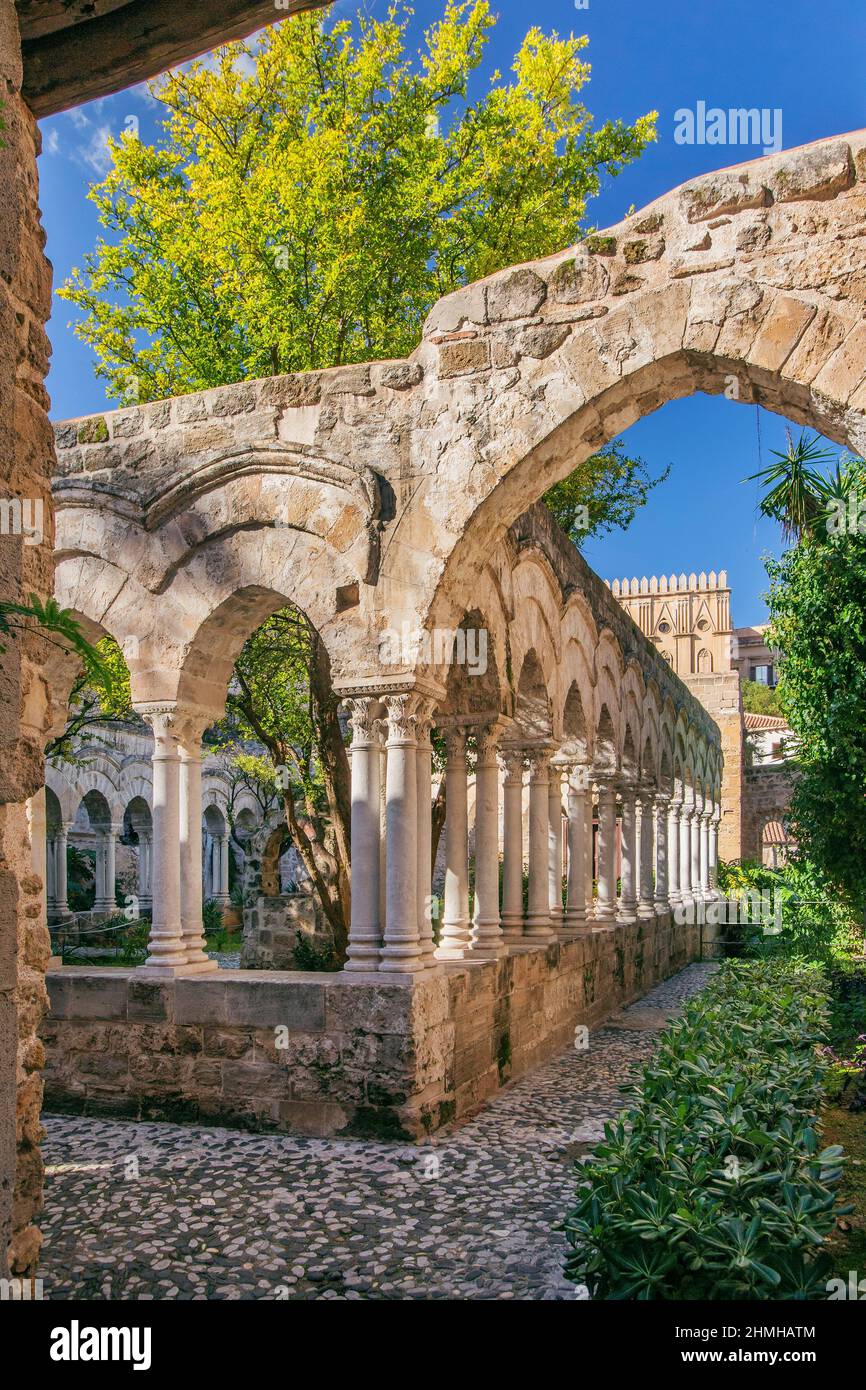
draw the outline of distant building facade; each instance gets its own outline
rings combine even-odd
[[[721,730],[724,759],[719,854],[726,861],[759,860],[769,867],[780,867],[790,846],[785,820],[793,785],[795,747],[791,730],[783,719],[743,711],[742,684],[749,681],[772,688],[777,684],[778,656],[766,643],[767,625],[734,628],[731,613],[731,593],[725,570],[689,574],[685,573],[607,581],[612,593],[716,721]]]

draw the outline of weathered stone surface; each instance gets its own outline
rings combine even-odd
[[[610,276],[602,261],[590,255],[580,255],[559,262],[549,280],[548,287],[551,300],[561,304],[577,304],[602,299],[607,292]]]
[[[775,170],[770,181],[773,194],[778,201],[785,202],[831,198],[850,186],[854,177],[850,146],[845,141],[838,140],[825,142],[791,153]]]
[[[490,323],[533,316],[547,296],[547,286],[544,280],[534,271],[526,266],[512,271],[506,271],[490,280],[487,290],[487,314]]]

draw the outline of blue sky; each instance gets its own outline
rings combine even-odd
[[[522,0],[493,0],[499,19],[480,80],[497,67],[505,73],[528,27],[587,34],[593,74],[582,96],[598,121],[616,117],[629,121],[652,109],[659,111],[659,140],[639,162],[610,183],[589,209],[588,220],[601,227],[618,221],[632,204],[637,208],[698,173],[756,157],[761,149],[746,146],[682,145],[674,142],[675,112],[703,101],[709,106],[780,109],[783,149],[866,125],[866,91],[862,64],[866,35],[866,7],[861,0],[731,0],[590,0],[586,7],[569,0],[550,0],[534,5]],[[604,578],[726,568],[733,590],[733,616],[737,626],[764,620],[762,552],[778,548],[777,528],[755,518],[756,485],[741,482],[759,466],[756,408],[715,398],[697,397],[668,405],[627,432],[627,443],[657,472],[671,462],[673,470],[628,531],[591,543],[586,556]],[[143,140],[155,139],[157,107],[143,86],[44,121],[40,179],[47,250],[58,286],[95,242],[99,227],[87,187],[106,173],[106,136],[117,136],[135,116]],[[48,383],[54,419],[86,414],[106,405],[104,386],[93,377],[91,351],[75,339],[68,324],[74,308],[57,299],[49,329],[55,355]],[[761,411],[763,461],[784,444],[784,421]],[[441,13],[441,0],[414,0],[419,28]],[[360,7],[355,0],[337,0],[336,12],[345,15]],[[363,0],[374,14],[387,8],[387,0]]]

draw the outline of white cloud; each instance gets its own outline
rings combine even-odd
[[[94,171],[99,177],[104,177],[112,165],[112,156],[107,144],[112,135],[111,127],[105,124],[94,130],[90,140],[86,145],[78,146],[73,156],[77,162],[82,164]]]
[[[59,153],[60,149],[60,142],[59,135],[56,128],[52,128],[47,131],[43,144],[43,152],[49,155],[55,155]]]
[[[76,129],[82,130],[89,127],[90,123],[88,118],[80,108],[73,108],[66,113],[71,120]]]

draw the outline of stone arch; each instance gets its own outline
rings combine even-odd
[[[603,703],[600,708],[594,738],[595,754],[594,768],[597,773],[612,774],[618,770],[618,741],[616,727],[607,704]]]
[[[530,648],[523,659],[517,683],[515,705],[515,719],[524,735],[533,739],[549,739],[552,735],[551,705],[544,670],[535,648]]]
[[[584,763],[590,762],[592,751],[590,731],[578,680],[572,680],[565,699],[562,716],[562,753]]]

